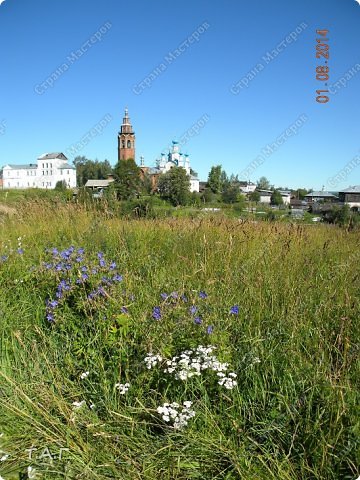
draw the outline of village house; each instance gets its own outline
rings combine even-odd
[[[356,186],[352,186],[346,189],[339,191],[339,201],[350,206],[353,209],[359,211],[360,205],[360,185]]]
[[[67,188],[76,188],[76,169],[68,163],[67,157],[62,153],[47,153],[37,158],[37,163],[17,165],[15,164],[8,164],[3,167],[3,188],[7,189],[9,188],[20,189],[35,188],[54,189],[58,182],[64,182]]]
[[[309,203],[314,203],[323,202],[321,203],[329,202],[333,202],[337,201],[337,197],[333,194],[330,192],[322,190],[323,191],[315,191],[311,192],[306,195],[305,196],[305,200]]]

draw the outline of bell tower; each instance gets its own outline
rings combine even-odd
[[[135,134],[133,131],[128,114],[128,110],[129,109],[125,108],[125,113],[122,124],[120,128],[120,132],[118,134],[118,161],[127,160],[131,158],[135,160]]]

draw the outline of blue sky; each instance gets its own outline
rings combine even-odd
[[[276,186],[301,187],[336,190],[360,183],[360,134],[359,110],[360,102],[360,5],[354,0],[251,1],[229,0],[214,2],[207,0],[184,0],[180,2],[141,0],[136,1],[110,0],[6,0],[0,6],[1,75],[0,80],[0,165],[32,163],[44,152],[67,151],[77,143],[77,154],[100,160],[107,158],[114,166],[117,160],[117,134],[127,105],[136,135],[136,161],[144,155],[146,165],[152,166],[163,150],[174,140],[182,141],[182,151],[190,155],[192,167],[204,181],[212,165],[221,164],[228,173],[247,175],[254,181],[264,174]],[[317,66],[325,66],[325,58],[315,59],[316,29],[328,29],[329,59],[329,85],[315,78]],[[329,103],[316,103],[316,90],[330,88]],[[92,129],[93,133],[82,146],[78,144]],[[75,52],[85,45],[82,56]],[[263,160],[253,163],[261,154]]]

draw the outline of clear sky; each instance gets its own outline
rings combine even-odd
[[[180,2],[165,0],[5,0],[0,6],[1,75],[0,80],[0,165],[32,163],[43,153],[62,151],[72,160],[78,154],[93,159],[108,159],[113,166],[117,160],[117,134],[127,105],[136,135],[136,161],[144,155],[146,165],[153,166],[160,154],[174,140],[181,141],[183,153],[189,153],[192,167],[204,181],[212,165],[221,164],[228,173],[245,175],[255,182],[263,174],[276,186],[337,190],[360,183],[360,120],[360,5],[354,0],[221,0],[184,0]],[[323,43],[329,45],[329,59],[315,57],[316,38],[327,38]],[[329,66],[329,80],[316,80],[316,66]],[[316,89],[330,89],[328,103],[317,103]],[[317,35],[316,29],[329,29],[327,37]],[[68,152],[77,144],[75,156]]]

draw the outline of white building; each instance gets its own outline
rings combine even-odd
[[[174,141],[172,143],[172,148],[167,155],[163,153],[161,155],[161,159],[157,161],[157,167],[158,173],[164,173],[168,171],[175,166],[185,168],[186,172],[190,177],[190,192],[199,192],[199,180],[197,176],[191,174],[191,170],[189,156],[180,152],[178,142]]]
[[[76,171],[75,167],[70,165],[66,156],[62,153],[51,153],[43,155],[37,159],[37,164],[30,164],[22,165],[8,164],[3,167],[3,189],[20,189],[35,188],[54,189],[57,182],[64,181],[68,188],[76,188]]]

